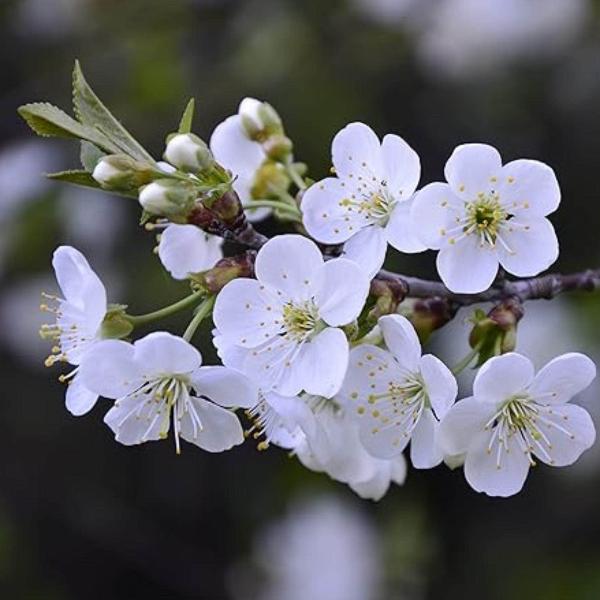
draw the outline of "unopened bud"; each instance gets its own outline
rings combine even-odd
[[[278,198],[282,191],[287,191],[290,183],[290,179],[286,173],[284,167],[278,163],[267,161],[256,172],[251,191],[252,198],[261,199]]]
[[[185,134],[177,134],[169,138],[164,154],[164,158],[171,164],[184,171],[195,173],[210,168],[214,163],[214,159],[206,143],[199,137],[190,133]]]
[[[193,208],[195,196],[193,189],[181,182],[169,179],[161,179],[143,187],[139,194],[139,202],[146,211],[154,215],[171,217],[187,215]]]
[[[111,190],[124,191],[135,189],[153,180],[154,171],[148,164],[139,162],[124,154],[122,155],[111,155],[101,158],[94,169],[92,176],[103,188]]]
[[[282,134],[275,134],[266,139],[263,143],[262,146],[267,155],[271,160],[278,161],[285,159],[291,152],[293,148],[293,143],[288,137]]]
[[[241,102],[238,109],[238,113],[241,118],[243,128],[250,139],[257,141],[263,141],[270,136],[283,133],[282,123],[279,116],[272,106],[265,102],[262,102],[253,98],[244,98]]]

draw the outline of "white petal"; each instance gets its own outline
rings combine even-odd
[[[239,345],[246,347],[255,347],[276,336],[283,331],[281,308],[281,301],[267,290],[256,280],[244,278],[238,278],[228,283],[217,296],[213,312],[213,319],[216,326],[222,334]]]
[[[195,371],[201,364],[201,356],[198,350],[182,338],[163,331],[152,332],[134,343],[135,353],[135,360],[139,367],[146,375],[163,374],[186,374]]]
[[[476,236],[470,235],[452,245],[448,244],[442,248],[438,254],[436,263],[438,272],[445,285],[452,291],[456,293],[478,293],[487,290],[495,279],[498,269],[498,256],[487,244],[482,246]]]
[[[438,443],[444,452],[450,456],[458,456],[465,453],[477,434],[483,432],[485,426],[496,411],[495,406],[473,397],[469,397],[459,401],[452,406],[441,422],[438,431]]]
[[[473,201],[479,193],[489,194],[495,187],[494,178],[498,178],[502,165],[501,157],[497,150],[490,145],[474,143],[461,145],[455,149],[445,165],[445,177],[455,193],[461,197]]]
[[[365,303],[369,290],[370,282],[363,270],[353,262],[343,258],[328,261],[321,267],[322,273],[319,277],[321,283],[316,292],[316,302],[319,309],[319,315],[326,323],[332,326],[341,326],[349,323],[358,317]]]
[[[249,174],[253,176],[265,159],[265,154],[260,144],[249,139],[245,133],[239,115],[233,115],[226,119],[216,127],[210,139],[210,148],[217,162],[230,171],[235,175]]]
[[[425,409],[418,421],[412,433],[411,439],[410,452],[411,462],[414,467],[418,469],[427,469],[435,467],[442,462],[443,456],[443,452],[437,443],[437,436],[438,422],[430,409]]]
[[[406,200],[413,194],[417,187],[420,177],[421,169],[419,155],[400,136],[393,134],[388,134],[384,136],[381,147],[381,151],[383,164],[383,176],[386,182],[386,187],[393,196],[399,200]]]
[[[557,209],[560,202],[561,193],[556,176],[552,168],[545,164],[536,160],[520,159],[508,163],[501,170],[497,187],[502,204],[506,206],[510,213],[525,217],[534,217],[545,216],[553,212]]]
[[[80,416],[85,414],[91,410],[97,402],[98,394],[95,393],[86,388],[80,375],[76,374],[68,385],[66,395],[66,408],[75,416]]]
[[[458,198],[447,183],[435,182],[426,186],[416,193],[412,203],[410,214],[411,224],[414,233],[423,244],[432,249],[438,249],[447,243],[446,233],[456,226],[456,218],[462,218],[464,211],[463,201]]]
[[[559,253],[559,247],[557,237],[552,224],[545,218],[535,219],[527,221],[516,217],[518,223],[511,225],[511,221],[508,222],[509,230],[504,229],[501,233],[503,244],[497,242],[498,256],[501,265],[509,272],[520,277],[527,277],[536,275],[550,267],[557,260]]]
[[[336,134],[332,143],[332,160],[336,173],[342,177],[351,176],[355,178],[361,177],[367,181],[374,177],[380,182],[383,178],[383,165],[381,147],[378,137],[368,126],[362,123],[356,122],[348,125]]]
[[[314,277],[324,261],[322,255],[316,244],[303,236],[292,234],[278,235],[270,240],[260,249],[256,258],[255,269],[256,277],[260,282],[284,293],[293,300],[304,300],[310,296],[311,286],[315,284]]]
[[[378,225],[372,225],[362,229],[348,240],[344,245],[344,249],[343,256],[359,265],[370,278],[374,277],[383,265],[387,249],[387,237],[386,230]]]
[[[198,273],[211,268],[223,257],[222,248],[222,239],[216,236],[209,235],[194,225],[184,225],[170,224],[161,235],[158,250],[159,257],[163,265],[175,279],[186,279],[190,274]]]
[[[378,466],[374,475],[368,479],[358,482],[353,482],[349,483],[350,488],[360,497],[364,499],[369,499],[375,501],[379,501],[387,492],[389,488],[391,480],[391,468],[390,461],[373,459]]]
[[[52,262],[56,277],[65,299],[84,313],[88,325],[93,329],[99,327],[106,313],[107,305],[106,289],[81,252],[70,246],[61,246],[55,250]]]
[[[437,418],[441,420],[453,404],[456,398],[458,389],[456,380],[453,374],[443,362],[435,356],[429,354],[422,357],[420,363],[420,372],[425,384],[427,395],[432,408]]]
[[[407,471],[407,467],[406,460],[402,454],[390,460],[391,466],[391,471],[392,481],[398,485],[403,485],[406,479]]]
[[[567,353],[553,359],[538,372],[530,388],[530,393],[539,404],[560,404],[565,403],[589,386],[596,376],[596,367],[593,361],[585,355],[578,353]]]
[[[574,463],[584,451],[591,447],[594,443],[596,435],[594,424],[588,412],[580,406],[569,404],[547,407],[540,407],[540,414],[537,420],[537,424],[545,438],[550,442],[550,448],[543,439],[537,440],[543,451],[534,446],[533,451],[540,460],[553,466],[566,466]]]
[[[398,315],[387,315],[380,318],[378,322],[382,332],[386,346],[394,356],[400,365],[406,369],[414,373],[418,372],[421,356],[421,345],[413,325],[405,317]]]
[[[341,329],[333,328],[327,328],[319,334],[310,342],[304,346],[305,354],[302,364],[303,372],[303,389],[308,393],[330,398],[334,396],[341,387],[348,364],[349,352],[348,342],[344,333]]]
[[[170,410],[165,402],[158,405],[154,403],[148,403],[143,395],[130,396],[121,400],[110,409],[105,416],[104,421],[112,430],[115,434],[115,439],[125,445],[134,445],[163,438],[169,430],[169,416]]]
[[[310,186],[302,197],[301,208],[303,216],[303,223],[310,236],[321,242],[333,244],[344,242],[360,229],[368,224],[369,220],[365,218],[364,213],[360,213],[351,206],[346,206],[340,203],[354,192],[354,188],[348,182],[335,178],[326,178]]]
[[[220,452],[228,450],[244,441],[243,431],[239,420],[235,413],[216,405],[201,398],[191,397],[190,401],[193,407],[183,417],[180,424],[180,433],[182,438],[209,452]],[[193,417],[189,412],[194,409],[200,424],[194,423]]]
[[[409,253],[417,253],[426,250],[427,246],[421,242],[418,236],[418,226],[411,217],[411,209],[415,199],[408,199],[395,205],[391,214],[390,219],[385,229],[388,243],[400,252]]]
[[[498,467],[497,445],[488,452],[489,442],[492,433],[488,431],[476,435],[467,453],[464,468],[465,476],[468,482],[476,491],[483,492],[490,496],[508,497],[517,493],[522,489],[528,473],[530,465],[528,457],[523,451],[516,440],[514,435],[508,437],[508,449],[502,448],[500,452],[500,466]]]
[[[103,340],[94,345],[85,355],[79,369],[79,376],[84,386],[90,390],[106,398],[117,399],[136,389],[142,382],[142,374],[134,358],[134,348],[131,344],[118,340]]]
[[[473,385],[473,395],[478,399],[493,403],[503,402],[512,396],[526,389],[533,380],[534,376],[534,368],[532,362],[525,356],[515,353],[509,353],[489,359],[482,367],[475,377]]]
[[[218,366],[207,366],[196,370],[190,378],[197,395],[204,397],[221,406],[226,407],[252,408],[258,402],[258,391],[257,386],[241,373],[229,368]]]

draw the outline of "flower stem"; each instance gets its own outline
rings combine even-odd
[[[289,204],[280,201],[274,200],[265,200],[262,199],[258,200],[252,200],[243,207],[247,209],[262,207],[272,208],[280,211],[290,213],[296,216],[300,216],[300,212],[298,208]]]
[[[478,344],[458,363],[450,371],[455,375],[460,374],[464,369],[468,367],[477,355],[480,349],[479,344]]]
[[[297,172],[293,167],[293,163],[289,160],[284,163],[284,165],[287,173],[293,182],[299,190],[305,190],[307,187],[307,185],[301,176]]]
[[[158,310],[142,315],[135,316],[133,315],[126,315],[126,319],[135,327],[159,320],[186,309],[192,307],[199,302],[206,293],[205,291],[197,291],[175,303]]]
[[[201,322],[211,313],[215,300],[215,296],[213,295],[208,297],[201,303],[192,319],[186,329],[182,337],[189,342],[192,338]]]

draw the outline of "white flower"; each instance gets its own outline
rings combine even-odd
[[[348,370],[340,396],[343,403],[355,410],[360,427],[360,437],[366,449],[376,457],[391,458],[401,453],[410,442],[411,463],[417,468],[431,468],[442,462],[443,454],[436,441],[439,423],[455,400],[457,392],[456,380],[450,371],[439,359],[432,355],[421,356],[421,346],[414,328],[406,318],[398,315],[390,315],[380,318],[379,323],[389,352],[372,345],[360,345],[352,350]]]
[[[180,437],[210,452],[225,451],[243,442],[243,432],[237,416],[227,408],[240,407],[250,408],[256,404],[257,391],[254,385],[240,373],[224,367],[201,367],[201,355],[194,347],[183,339],[165,332],[154,332],[131,344],[118,340],[106,340],[95,345],[86,355],[81,367],[81,375],[87,387],[100,395],[117,401],[105,416],[105,421],[114,432],[117,440],[126,446],[166,438],[172,422],[177,452]]]
[[[398,250],[411,253],[427,249],[417,238],[411,228],[410,215],[411,199],[420,179],[420,160],[414,150],[399,136],[391,134],[386,135],[381,143],[376,135],[366,124],[352,123],[337,133],[332,142],[332,160],[337,178],[330,177],[317,182],[308,189],[302,199],[303,222],[309,234],[318,241],[331,244],[344,243],[344,256],[362,265],[372,278],[381,267],[384,261],[388,243]]]
[[[491,146],[482,144],[466,144],[456,148],[446,163],[445,172],[447,183],[431,183],[418,192],[411,212],[414,229],[429,248],[438,250],[437,267],[441,278],[449,289],[458,293],[475,293],[488,289],[497,274],[499,264],[508,272],[521,277],[536,275],[550,266],[558,256],[558,243],[554,229],[545,216],[555,211],[560,203],[560,190],[553,170],[543,163],[528,159],[515,160],[503,166],[498,151]]]
[[[58,303],[55,309],[42,304],[42,308],[55,313],[56,320],[55,324],[42,326],[40,332],[43,337],[55,340],[54,354],[49,357],[45,363],[49,366],[61,360],[78,367],[65,376],[61,376],[61,380],[68,382],[66,397],[66,407],[73,414],[77,416],[87,413],[96,403],[98,395],[87,388],[82,381],[79,371],[79,366],[86,353],[97,344],[101,337],[101,326],[107,311],[107,300],[105,287],[82,254],[73,247],[61,246],[55,250],[52,263],[58,283],[64,298],[45,295],[48,299]]]
[[[161,234],[158,249],[158,255],[163,265],[175,279],[187,279],[189,275],[201,272],[211,268],[223,257],[222,246],[223,242],[222,238],[208,234],[193,225],[170,224]]]
[[[552,360],[536,374],[530,359],[515,353],[510,353],[489,360],[479,371],[473,385],[473,397],[464,399],[453,406],[442,422],[439,433],[439,443],[449,455],[466,454],[464,469],[466,480],[476,490],[492,496],[511,496],[522,489],[530,467],[535,464],[533,456],[550,466],[566,466],[576,461],[583,451],[591,447],[595,439],[595,429],[589,414],[581,407],[568,403],[571,398],[589,386],[596,374],[595,364],[585,355],[574,353],[564,354]]]
[[[243,206],[247,205],[253,198],[252,191],[257,173],[267,158],[265,151],[259,142],[250,139],[243,125],[241,112],[247,105],[247,101],[259,102],[256,100],[247,98],[241,101],[238,113],[227,118],[214,129],[209,144],[210,148],[216,161],[234,174],[233,188],[238,195]],[[262,220],[272,212],[267,208],[257,208],[247,212],[248,217],[253,221]]]
[[[213,314],[215,324],[223,339],[220,345],[220,356],[226,365],[230,359],[227,347],[233,346],[238,355],[237,368],[260,383],[262,389],[293,397],[303,390],[309,393],[330,397],[339,390],[346,370],[349,350],[346,336],[340,327],[352,322],[360,313],[368,293],[369,281],[357,265],[345,259],[336,259],[325,262],[317,246],[307,238],[297,235],[281,235],[270,240],[259,250],[255,264],[256,279],[238,278],[227,284],[217,297]]]

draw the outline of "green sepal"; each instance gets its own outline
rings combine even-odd
[[[178,129],[178,133],[181,134],[191,133],[192,128],[192,124],[195,110],[195,102],[194,98],[191,98],[186,106],[181,119]]]
[[[101,326],[101,337],[107,339],[121,339],[127,337],[133,331],[134,326],[127,317],[126,313],[127,305],[115,304],[111,304],[108,308],[107,312]]]

